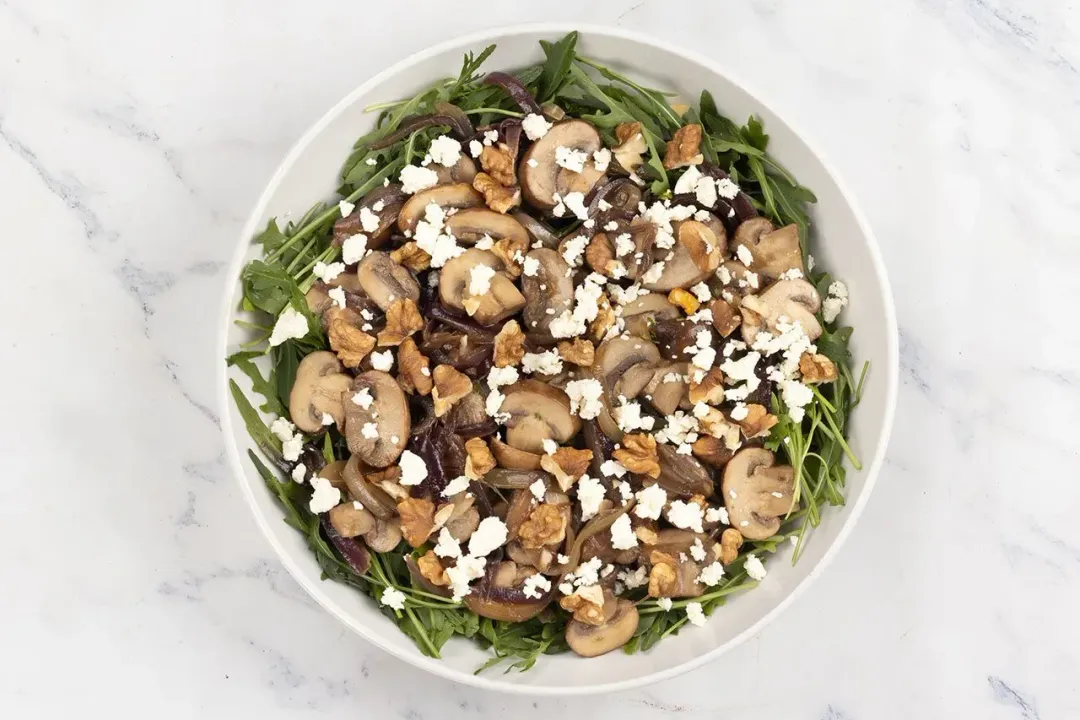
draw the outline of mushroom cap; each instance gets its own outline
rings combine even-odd
[[[821,306],[820,296],[814,286],[805,279],[778,280],[759,295],[749,295],[743,298],[740,307],[742,318],[741,330],[744,342],[752,344],[763,328],[775,333],[782,318],[791,323],[798,322],[811,341],[818,338],[823,330],[816,316]]]
[[[525,257],[537,260],[539,264],[535,275],[521,275],[522,292],[525,299],[523,317],[525,333],[543,336],[550,336],[550,323],[565,311],[573,308],[574,288],[569,266],[556,250],[547,248],[537,248],[529,252]]]
[[[639,297],[626,305],[622,306],[622,316],[627,332],[638,337],[647,338],[651,337],[651,326],[654,321],[660,319],[674,319],[681,316],[680,309],[668,300],[666,295],[658,293],[650,293]]]
[[[481,325],[490,326],[518,312],[525,304],[525,298],[514,283],[502,270],[504,266],[503,261],[490,251],[471,248],[449,261],[443,266],[440,276],[439,289],[440,299],[445,307],[457,310],[465,310]],[[467,292],[471,279],[472,268],[483,264],[497,271],[490,279],[488,291],[483,295],[473,298]],[[470,307],[471,301],[476,303]]]
[[[387,252],[375,251],[367,255],[359,264],[357,270],[357,279],[365,294],[385,313],[395,301],[406,297],[416,302],[420,296],[419,285],[410,271],[393,260]]]
[[[557,123],[525,152],[519,165],[518,173],[525,199],[532,205],[544,210],[551,210],[557,203],[553,197],[557,193],[563,196],[571,192],[582,192],[586,196],[604,175],[594,167],[591,154],[603,147],[600,135],[594,126],[584,120],[572,119]],[[575,173],[556,164],[556,150],[559,146],[586,152],[589,156],[582,173]]]
[[[402,207],[397,220],[399,229],[403,232],[411,232],[415,230],[417,224],[425,215],[428,205],[433,203],[445,209],[454,208],[459,209],[481,207],[485,205],[483,196],[474,189],[470,184],[462,182],[449,185],[439,185],[415,194]]]
[[[666,292],[676,288],[686,288],[705,280],[719,267],[726,244],[726,235],[716,233],[717,228],[695,220],[688,220],[673,224],[677,244],[672,248],[673,258],[665,259],[669,251],[658,248],[654,251],[654,261],[664,261],[664,267],[658,279],[652,282],[642,283],[646,289]]]
[[[508,386],[503,391],[506,396],[500,411],[511,415],[507,425],[506,443],[514,448],[536,454],[544,453],[543,440],[551,439],[560,444],[568,442],[580,430],[581,420],[570,412],[570,400],[565,392],[534,379],[526,379]]]
[[[359,375],[353,381],[345,405],[345,435],[349,450],[371,467],[384,468],[396,461],[407,445],[411,428],[411,416],[406,396],[392,375],[372,369]],[[364,388],[368,389],[374,401],[365,409],[351,400],[352,395]],[[378,431],[378,437],[370,438],[363,436],[363,427],[368,423],[375,423]]]
[[[473,245],[487,235],[495,241],[508,237],[514,245],[523,248],[529,247],[529,235],[525,228],[513,217],[484,208],[468,208],[459,211],[447,219],[445,226],[460,243]]]
[[[689,386],[685,379],[688,371],[688,363],[672,363],[658,366],[653,372],[652,377],[644,391],[648,401],[659,413],[666,416],[674,413],[684,402],[688,402]],[[664,379],[673,374],[677,375],[679,379],[670,381]]]
[[[785,272],[794,269],[804,272],[803,260],[797,226],[793,223],[777,230],[768,219],[763,217],[754,217],[740,224],[736,230],[734,238],[734,247],[745,246],[754,258],[750,269],[770,279],[777,279]]]
[[[583,657],[594,657],[604,654],[624,645],[632,638],[638,627],[639,615],[635,605],[626,599],[613,599],[608,602],[616,603],[614,610],[603,625],[595,626],[572,619],[567,625],[566,636],[567,643],[576,654]]]
[[[794,467],[775,464],[777,456],[769,450],[758,447],[747,447],[739,451],[728,461],[723,473],[721,489],[732,527],[738,529],[744,538],[751,540],[764,540],[776,534],[782,522],[782,518],[791,508],[794,497]]]
[[[655,344],[643,338],[631,336],[625,337],[620,335],[608,338],[596,349],[592,371],[593,377],[599,381],[605,392],[601,397],[603,408],[597,418],[598,425],[608,437],[615,440],[621,439],[623,432],[611,414],[620,395],[628,400],[636,398],[652,379],[654,366],[660,361],[660,353]]]
[[[617,229],[595,233],[590,242],[590,251],[597,245],[605,245],[608,252],[594,257],[608,257],[622,264],[626,278],[636,281],[653,263],[654,246],[657,237],[658,229],[655,224],[642,218],[636,218],[632,221],[616,220]],[[633,251],[620,257],[615,257],[615,245],[619,236],[629,234],[634,247]],[[593,270],[608,277],[612,277],[612,272],[609,267],[597,267],[590,257],[593,253],[587,252],[585,256]]]
[[[711,472],[692,456],[679,454],[674,446],[660,442],[657,447],[660,472],[656,482],[669,493],[685,496],[701,495],[708,497],[714,493],[714,484]]]
[[[499,467],[515,470],[541,470],[542,455],[524,451],[506,444],[493,435],[488,440],[493,455]]]
[[[348,389],[350,382],[349,377],[342,372],[342,367],[336,356],[328,351],[316,351],[306,356],[297,367],[296,376],[289,398],[289,410],[292,421],[300,430],[309,433],[317,432],[323,427],[322,418],[324,413],[331,415],[336,423],[341,424],[344,420],[343,393]]]
[[[363,472],[367,469],[362,462],[359,455],[351,455],[341,471],[341,478],[348,490],[349,496],[360,503],[377,517],[383,519],[390,519],[396,515],[396,501],[381,488],[370,482],[364,477]]]
[[[476,164],[473,159],[464,153],[459,156],[458,160],[452,167],[447,167],[437,163],[433,163],[430,167],[434,169],[438,178],[438,185],[444,185],[462,183],[471,184],[477,172]]]
[[[364,536],[365,542],[372,551],[385,553],[393,551],[402,540],[402,533],[399,520],[395,518],[390,520],[376,519],[375,528]]]
[[[396,183],[374,189],[357,202],[353,213],[336,221],[333,230],[333,243],[340,246],[347,238],[359,233],[368,235],[367,248],[374,249],[381,247],[389,238],[405,200],[405,195],[400,184]],[[375,213],[379,219],[379,224],[374,232],[364,232],[360,217],[361,211],[366,208]],[[374,207],[381,202],[380,210],[376,211]]]
[[[351,538],[366,534],[375,529],[376,519],[374,515],[365,508],[357,508],[351,503],[342,503],[329,510],[329,522],[338,534],[346,538]]]

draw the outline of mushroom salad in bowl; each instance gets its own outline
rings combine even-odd
[[[638,653],[722,619],[725,602],[763,582],[780,552],[794,565],[827,506],[844,505],[847,468],[863,469],[848,440],[850,412],[860,403],[869,363],[854,361],[845,316],[848,287],[811,254],[811,192],[770,155],[764,124],[753,116],[742,126],[724,116],[707,89],[693,103],[639,82],[584,53],[576,32],[542,41],[543,60],[507,71],[481,70],[496,46],[466,55],[460,73],[403,98],[365,107],[375,117],[373,129],[354,143],[340,171],[338,199],[318,203],[296,220],[269,217],[240,273],[240,311],[232,317],[245,339],[229,347],[230,397],[253,442],[247,456],[326,578],[349,586],[410,638],[422,654],[439,659],[461,635],[490,654],[483,666],[530,670],[542,655]]]

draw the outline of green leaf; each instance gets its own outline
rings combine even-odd
[[[553,99],[561,86],[567,79],[570,67],[573,62],[578,33],[574,30],[554,44],[541,41],[541,45],[547,57],[537,84],[537,100],[541,103],[547,102]]]
[[[255,307],[276,316],[282,311],[289,302],[296,284],[292,277],[288,275],[282,267],[268,264],[261,260],[254,260],[242,271],[242,279],[245,291],[245,297]]]
[[[237,367],[252,381],[253,390],[263,396],[265,402],[259,407],[263,412],[280,416],[288,415],[284,406],[278,399],[278,388],[274,381],[274,374],[272,370],[269,379],[265,379],[252,360],[251,353],[238,353],[227,359],[227,364]]]
[[[762,124],[756,116],[751,116],[740,133],[746,142],[753,147],[762,152],[766,150],[769,138],[765,132]]]
[[[841,327],[830,331],[827,327],[816,341],[818,352],[824,355],[838,365],[850,365],[852,357],[849,347],[850,339],[853,331],[852,327]]]
[[[301,359],[301,353],[299,348],[293,340],[288,340],[273,349],[274,365],[274,375],[276,379],[276,394],[283,404],[287,405],[292,388],[295,383],[296,371]],[[284,411],[280,414],[284,415]]]
[[[254,237],[254,242],[263,246],[265,254],[271,252],[282,246],[288,237],[279,229],[276,218],[271,218],[268,223],[265,229]]]
[[[280,457],[281,447],[281,441],[271,433],[262,418],[252,406],[235,380],[229,379],[230,391],[239,412],[245,423],[245,427],[252,438],[263,451],[276,457]]]

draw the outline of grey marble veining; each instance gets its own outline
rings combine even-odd
[[[1080,193],[1080,7],[1067,0],[851,0],[666,3],[655,0],[481,4],[234,1],[171,3],[0,0],[0,227],[5,232],[4,337],[0,349],[8,405],[0,430],[5,469],[0,487],[0,714],[15,718],[69,717],[91,707],[111,707],[113,717],[356,717],[417,719],[586,717],[852,720],[921,717],[1049,720],[1080,716],[1080,552],[1077,425],[1080,420],[1080,343],[1070,317],[1080,302]],[[225,262],[262,185],[296,136],[346,92],[389,63],[451,35],[485,26],[550,18],[610,23],[654,33],[721,60],[817,138],[862,202],[878,237],[897,293],[903,386],[888,461],[865,514],[840,556],[800,601],[757,638],[697,672],[634,692],[576,700],[507,698],[423,677],[344,630],[299,589],[265,544],[225,467],[215,399],[213,355]]]

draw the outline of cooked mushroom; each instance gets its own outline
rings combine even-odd
[[[398,519],[387,520],[377,519],[373,530],[364,535],[365,542],[372,551],[385,553],[393,551],[402,540],[402,532]]]
[[[493,436],[489,440],[490,447],[499,467],[515,470],[539,470],[541,466],[542,455],[524,451],[501,442],[497,437]]]
[[[410,233],[415,230],[417,224],[425,215],[429,204],[435,204],[446,210],[453,208],[459,209],[485,207],[484,199],[470,184],[462,182],[450,185],[439,185],[415,194],[404,204],[398,216],[398,227],[403,232]]]
[[[528,149],[521,160],[518,172],[525,198],[531,204],[543,210],[550,210],[556,206],[555,193],[564,196],[571,192],[580,192],[587,195],[604,174],[595,167],[591,155],[602,147],[601,138],[595,127],[586,121],[574,119],[557,123]],[[577,173],[559,166],[556,161],[556,150],[561,147],[584,152],[589,156],[581,173]]]
[[[770,279],[777,279],[785,272],[796,269],[803,273],[804,269],[799,239],[798,226],[791,224],[777,230],[766,217],[754,217],[739,225],[734,236],[734,247],[746,246],[754,258],[750,269]]]
[[[621,316],[624,321],[627,332],[642,338],[650,338],[652,333],[652,325],[657,320],[678,318],[681,314],[679,308],[670,302],[666,295],[658,293],[648,293],[623,306]]]
[[[559,245],[559,238],[546,226],[541,222],[525,212],[517,211],[510,214],[512,217],[517,220],[527,231],[533,242],[540,242],[544,247],[555,248]]]
[[[364,507],[357,507],[352,503],[346,502],[336,506],[329,511],[329,520],[335,531],[343,537],[350,538],[366,534],[375,529],[376,519],[374,515]]]
[[[351,497],[362,504],[364,508],[380,519],[390,519],[396,515],[396,501],[382,489],[365,478],[363,473],[367,468],[363,466],[359,455],[352,455],[345,464],[341,472],[341,478],[346,486]]]
[[[536,272],[531,275],[526,274],[521,277],[522,292],[526,302],[523,313],[524,329],[527,334],[550,338],[550,325],[553,320],[572,308],[574,296],[574,287],[569,266],[556,250],[545,248],[530,250],[525,260],[533,259],[538,262]]]
[[[657,449],[661,473],[657,481],[668,493],[684,496],[701,495],[709,498],[714,491],[714,485],[711,474],[701,463],[690,455],[679,454],[676,447],[665,443],[659,443]]]
[[[785,465],[776,465],[776,456],[768,450],[758,447],[748,447],[737,452],[727,464],[724,470],[721,489],[732,527],[738,529],[743,536],[750,540],[764,540],[776,534],[780,527],[784,515],[791,509],[794,497],[795,469]]]
[[[523,249],[528,247],[529,235],[523,226],[511,216],[480,208],[469,208],[460,211],[447,219],[445,226],[461,244],[473,245],[486,236],[495,241],[508,238],[513,245]]]
[[[292,421],[298,429],[308,433],[318,432],[324,425],[324,415],[329,415],[339,427],[345,420],[345,412],[343,404],[343,393],[347,391],[351,382],[334,353],[326,351],[317,351],[306,356],[297,367],[295,380],[289,396],[289,410]]]
[[[461,183],[471,184],[477,172],[476,163],[467,155],[463,153],[459,156],[458,161],[452,167],[447,167],[437,163],[433,163],[430,167],[434,169],[438,178],[438,185],[445,185]]]
[[[368,254],[360,263],[357,270],[358,281],[365,294],[384,312],[388,310],[394,301],[406,298],[416,301],[420,298],[419,286],[414,276],[403,266],[393,261],[388,253],[379,251]]]
[[[621,123],[616,127],[616,136],[619,144],[612,148],[612,151],[617,163],[628,173],[634,173],[643,162],[643,154],[648,152],[648,146],[643,133],[641,123],[637,122]]]
[[[605,624],[597,626],[571,619],[567,626],[566,633],[567,643],[574,652],[583,657],[594,657],[604,654],[624,645],[632,638],[637,629],[639,620],[638,612],[634,604],[628,600],[611,598],[605,605]],[[607,613],[609,604],[614,606],[610,614]]]
[[[655,368],[652,378],[644,390],[645,397],[654,408],[662,415],[671,415],[682,405],[687,404],[689,388],[685,379],[688,371],[688,363],[671,363],[661,365]]]
[[[353,381],[345,402],[345,435],[349,450],[360,457],[367,465],[377,468],[387,467],[399,458],[408,443],[411,426],[411,417],[406,396],[394,378],[386,372],[371,370],[357,376]],[[366,388],[374,400],[365,408],[353,401],[352,397]]]
[[[631,400],[637,397],[651,380],[655,364],[660,360],[660,352],[653,343],[643,338],[617,336],[607,339],[596,349],[592,374],[600,382],[604,392],[601,398],[604,406],[597,420],[604,433],[614,440],[620,439],[623,433],[611,414],[620,397]]]
[[[652,264],[657,227],[654,223],[638,218],[631,222],[615,221],[616,229],[603,232],[597,232],[590,241],[586,256],[592,269],[608,277],[625,277],[631,280],[638,280]],[[628,242],[633,246],[619,255],[627,241],[626,235],[629,235]],[[616,272],[620,267],[622,272]]]
[[[778,335],[777,325],[781,323],[799,323],[809,339],[814,341],[822,334],[822,328],[815,315],[821,307],[820,296],[812,284],[803,279],[777,281],[759,295],[749,295],[743,298],[740,307],[742,318],[742,337],[745,342],[752,344],[762,328]]]
[[[489,251],[472,248],[448,261],[441,272],[439,286],[440,299],[445,307],[457,310],[464,310],[482,325],[490,326],[518,312],[525,304],[525,299],[511,279],[502,271],[504,264],[497,256]],[[484,266],[496,271],[489,279],[486,291],[482,294],[474,296],[469,292],[473,268]]]
[[[447,523],[445,527],[454,539],[461,543],[466,542],[470,538],[477,528],[480,522],[479,511],[471,504],[462,509],[460,516],[455,509],[455,514]]]
[[[340,246],[349,237],[361,233],[367,236],[366,248],[373,249],[380,247],[389,239],[391,232],[405,201],[405,195],[400,184],[392,184],[373,190],[357,203],[351,214],[336,221],[333,230],[333,243]],[[369,223],[372,215],[378,218],[377,226],[372,230],[365,229],[365,221]]]
[[[506,397],[500,411],[510,415],[507,427],[506,441],[510,446],[527,452],[539,454],[544,452],[543,440],[553,440],[560,444],[568,442],[580,429],[580,420],[570,412],[570,401],[566,393],[535,379],[528,379],[513,384],[502,390]]]
[[[657,248],[654,252],[654,262],[664,262],[663,270],[655,280],[643,281],[643,286],[648,289],[667,292],[675,288],[686,288],[704,280],[717,270],[726,247],[726,235],[717,233],[715,228],[694,219],[674,224],[676,242],[671,259],[667,259],[668,251]]]

